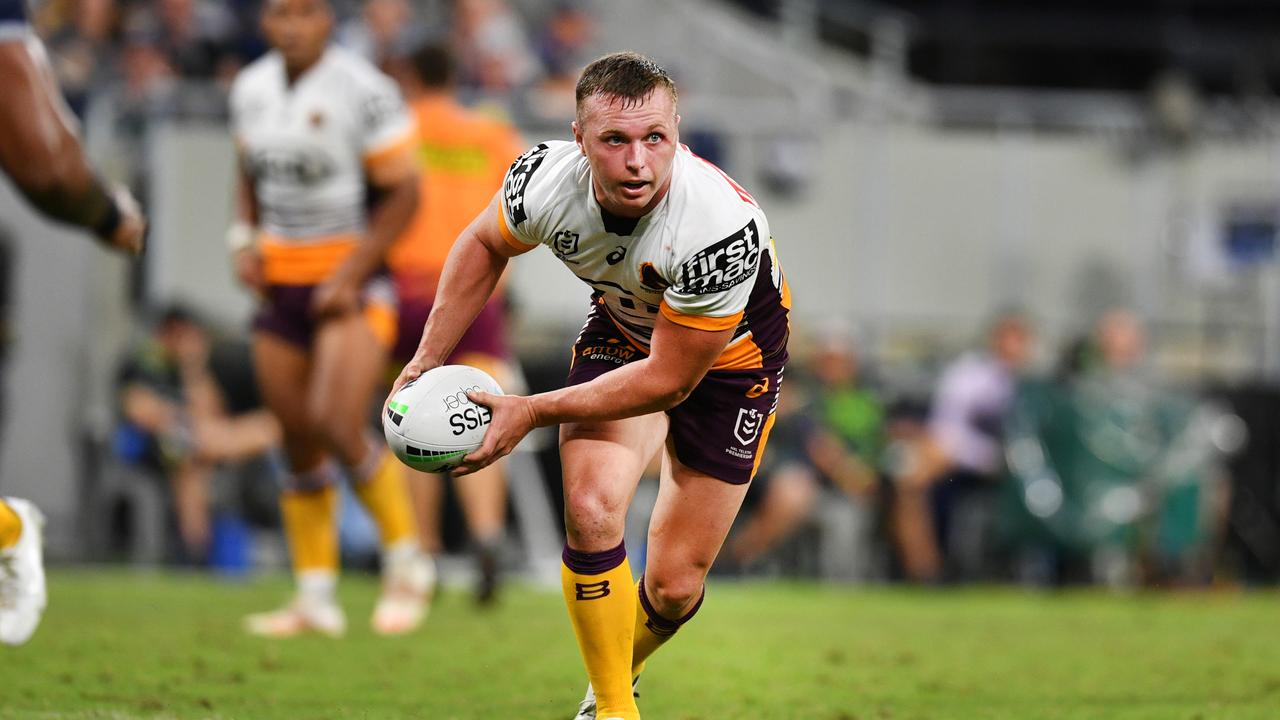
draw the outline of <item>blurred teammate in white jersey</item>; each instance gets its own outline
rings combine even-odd
[[[74,121],[54,81],[44,50],[28,23],[25,0],[0,0],[0,131],[0,166],[27,200],[46,217],[91,231],[108,247],[133,254],[141,253],[146,223],[131,195],[122,188],[110,189],[96,177],[77,135]],[[11,645],[23,644],[34,633],[47,601],[42,560],[42,514],[27,500],[0,497],[0,643]]]
[[[289,636],[311,631],[340,636],[346,619],[334,596],[339,560],[336,526],[337,482],[345,474],[381,531],[384,590],[372,617],[373,630],[387,635],[410,631],[421,623],[434,579],[434,569],[421,551],[403,474],[382,439],[370,432],[369,407],[395,337],[395,294],[383,267],[385,252],[413,216],[418,195],[413,149],[414,125],[393,82],[356,55],[329,44],[334,18],[327,0],[266,0],[261,23],[272,51],[240,72],[231,92],[233,128],[240,156],[238,223],[227,234],[238,276],[260,299],[253,337],[255,364],[265,402],[282,424],[289,471],[280,502],[298,587],[294,600],[281,610],[247,617],[246,629],[260,635]]]

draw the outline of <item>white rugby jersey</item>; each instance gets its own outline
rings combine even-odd
[[[516,160],[508,171],[502,192],[501,226],[507,242],[519,249],[545,244],[572,272],[594,289],[594,298],[621,329],[643,348],[648,347],[659,312],[678,324],[710,330],[738,329],[716,368],[760,367],[761,361],[785,350],[790,293],[777,260],[766,216],[750,195],[720,170],[680,145],[674,157],[671,183],[665,197],[631,229],[610,219],[609,227],[594,194],[589,164],[574,142],[550,141],[537,145]]]
[[[342,48],[330,46],[316,64],[289,86],[282,56],[273,51],[242,70],[235,80],[230,97],[233,131],[255,185],[261,232],[274,241],[300,245],[358,238],[366,227],[366,168],[412,146],[416,129],[394,82],[362,58]]]

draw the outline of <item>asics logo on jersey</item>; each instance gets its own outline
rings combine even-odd
[[[524,205],[524,193],[529,179],[538,168],[549,151],[549,146],[543,143],[536,146],[515,160],[507,172],[503,187],[503,195],[507,205],[511,212],[512,224],[517,227],[528,218]]]
[[[330,158],[320,153],[282,149],[264,149],[252,150],[248,157],[248,164],[252,175],[256,178],[300,185],[315,185],[334,175],[336,170]]]
[[[745,227],[732,235],[704,249],[683,264],[680,269],[680,291],[687,294],[707,294],[726,290],[744,281],[753,275],[760,262],[761,241],[755,221],[751,220]]]

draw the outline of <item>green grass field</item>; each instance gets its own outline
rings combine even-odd
[[[652,661],[641,686],[644,717],[653,720],[987,718],[1280,718],[1280,598],[1274,593],[1117,596],[1097,593],[1035,595],[1013,590],[918,591],[724,583],[711,586],[702,615]],[[265,641],[244,637],[238,628],[241,615],[272,606],[289,593],[285,578],[232,583],[196,576],[61,571],[51,577],[52,603],[40,630],[28,646],[0,650],[0,718],[365,718],[569,720],[585,683],[559,593],[510,588],[498,609],[480,613],[463,592],[443,592],[425,629],[415,636],[389,640],[373,637],[365,622],[377,590],[370,578],[347,577],[342,590],[353,627],[347,638]]]

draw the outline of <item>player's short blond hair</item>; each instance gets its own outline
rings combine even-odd
[[[674,107],[678,99],[678,94],[673,80],[666,70],[645,55],[632,51],[622,51],[602,56],[591,63],[583,70],[576,87],[576,111],[580,118],[583,104],[590,97],[601,95],[619,100],[624,108],[638,105],[643,102],[658,88],[664,88],[670,93]]]

